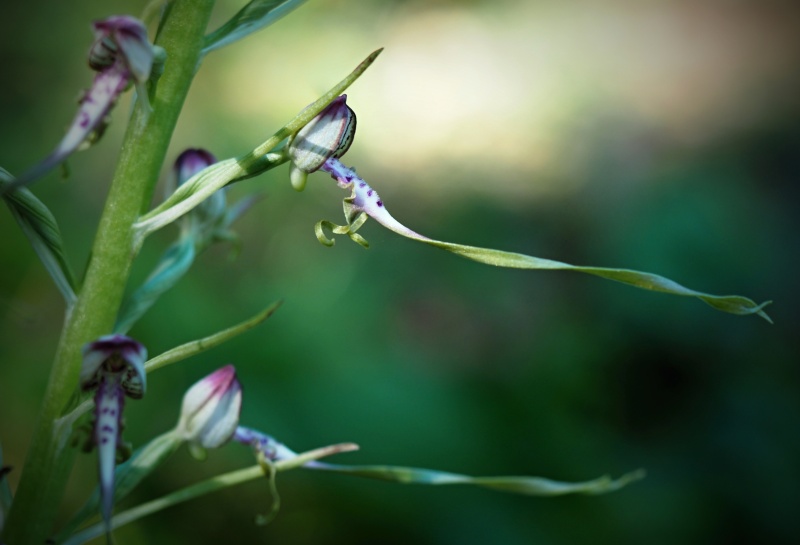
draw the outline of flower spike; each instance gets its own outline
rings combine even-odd
[[[147,356],[146,348],[134,339],[121,335],[107,335],[83,346],[83,361],[79,377],[81,386],[84,391],[95,390],[95,416],[93,438],[98,450],[98,463],[101,499],[101,511],[108,530],[113,506],[115,462],[120,439],[122,424],[121,420],[125,395],[134,399],[139,399],[144,395],[146,387],[146,378],[144,366]]]

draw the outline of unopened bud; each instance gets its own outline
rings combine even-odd
[[[206,448],[216,448],[227,442],[234,434],[238,425],[242,399],[242,391],[233,364],[221,368],[197,382],[184,395],[179,423],[176,430],[183,439]]]

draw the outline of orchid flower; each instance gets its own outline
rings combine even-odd
[[[121,421],[125,395],[137,400],[144,396],[146,385],[146,376],[144,366],[147,356],[147,351],[143,345],[131,338],[121,335],[107,335],[85,345],[83,349],[83,360],[80,372],[80,384],[84,391],[95,390],[95,413],[93,438],[98,450],[98,461],[101,501],[101,511],[106,524],[109,524],[113,504],[116,451],[120,443],[122,425]]]
[[[67,132],[53,152],[40,163],[18,178],[5,192],[30,183],[61,163],[70,155],[83,146],[87,147],[102,136],[108,122],[108,115],[119,97],[133,82],[137,87],[139,97],[149,111],[149,104],[145,84],[150,76],[157,50],[162,51],[149,43],[144,23],[130,16],[114,16],[93,23],[95,39],[88,53],[89,67],[98,72],[90,89],[85,92],[80,100],[77,114]]]
[[[337,225],[328,221],[318,222],[315,229],[318,240],[326,246],[333,246],[334,241],[325,234],[326,229],[336,234],[346,234],[356,243],[368,248],[368,242],[356,232],[370,217],[386,228],[404,237],[486,264],[501,267],[535,270],[569,270],[593,275],[649,290],[696,298],[721,311],[742,315],[756,314],[771,322],[764,309],[769,301],[759,304],[748,298],[734,295],[720,296],[692,290],[660,275],[627,269],[571,265],[566,263],[518,253],[445,242],[424,236],[403,225],[391,215],[376,191],[351,168],[340,162],[339,158],[349,149],[354,137],[356,121],[354,112],[345,104],[346,95],[341,95],[293,137],[288,144],[288,153],[291,160],[290,179],[295,189],[303,189],[308,173],[319,170],[329,173],[341,189],[350,189],[351,193],[343,202],[346,225]]]

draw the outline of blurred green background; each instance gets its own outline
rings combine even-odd
[[[800,10],[793,2],[603,2],[322,0],[309,3],[271,27],[206,59],[174,135],[170,160],[188,146],[202,146],[225,158],[250,150],[378,47],[387,47],[377,62],[347,93],[359,120],[358,136],[345,161],[369,181],[401,222],[434,238],[516,251],[578,264],[632,268],[659,273],[698,290],[776,301],[767,309],[776,323],[719,313],[695,300],[655,294],[576,274],[492,269],[400,238],[370,222],[360,231],[372,244],[368,252],[342,238],[332,250],[317,243],[312,227],[320,218],[340,222],[342,192],[324,174],[313,175],[302,195],[291,190],[285,167],[231,189],[232,200],[257,191],[264,197],[237,225],[242,251],[231,261],[231,246],[219,245],[201,256],[194,270],[131,331],[154,354],[243,320],[280,297],[285,304],[264,326],[151,378],[146,399],[128,405],[125,438],[137,446],[174,425],[184,389],[225,362],[235,362],[245,389],[242,423],[277,436],[296,451],[351,440],[363,448],[336,461],[420,466],[480,475],[527,474],[574,481],[646,468],[647,479],[610,496],[537,499],[466,488],[425,488],[298,471],[279,476],[282,510],[267,528],[253,525],[254,516],[269,507],[267,484],[258,481],[176,507],[117,532],[119,543],[219,543],[361,544],[796,543],[800,540],[800,374],[798,370],[798,182],[800,172]],[[140,1],[72,2],[33,0],[0,6],[0,165],[18,174],[51,151],[74,114],[76,97],[92,80],[83,58],[91,40],[89,22],[115,13],[141,13]],[[63,318],[63,302],[8,213],[0,213],[0,437],[12,484],[17,481]],[[97,146],[70,159],[70,180],[51,174],[33,189],[58,216],[73,265],[82,270],[119,148],[129,96],[117,106],[110,131]],[[120,508],[253,461],[248,450],[231,444],[199,464],[183,449]],[[64,517],[80,505],[95,483],[95,456],[80,456],[65,500]],[[167,228],[148,241],[134,272],[134,284],[142,280],[176,232]],[[219,25],[245,2],[219,0],[211,26]]]

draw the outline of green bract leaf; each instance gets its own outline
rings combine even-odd
[[[76,284],[64,252],[60,230],[54,216],[46,206],[26,188],[20,188],[14,191],[3,194],[3,198],[11,212],[64,298],[68,306],[72,305],[76,299],[75,290]],[[5,170],[0,167],[0,192],[6,186],[11,184],[14,178]]]
[[[157,300],[163,294],[170,289],[187,273],[194,261],[195,255],[195,242],[194,237],[186,236],[168,248],[154,270],[140,287],[134,291],[124,303],[119,313],[114,329],[116,333],[126,333]]]
[[[270,468],[266,468],[260,464],[214,477],[179,490],[155,500],[150,501],[120,513],[112,518],[109,526],[114,529],[172,506],[212,492],[270,475],[271,470],[280,471],[296,468],[300,464],[315,460],[338,453],[354,450],[358,447],[350,443],[346,443],[322,448],[299,454],[294,458],[273,463]],[[79,545],[104,534],[105,528],[102,524],[95,524],[75,534],[64,542],[63,545]]]
[[[130,459],[116,467],[115,474],[114,499],[116,503],[125,497],[146,477],[176,451],[183,442],[181,438],[171,431],[152,440],[143,447],[134,452]],[[84,505],[67,524],[55,539],[57,543],[68,537],[82,524],[97,514],[100,500],[99,488],[97,488]]]
[[[615,480],[607,476],[585,482],[562,482],[539,477],[518,476],[476,477],[440,471],[409,467],[372,465],[364,466],[348,466],[322,463],[306,466],[310,469],[316,469],[375,479],[408,484],[441,485],[452,485],[456,484],[473,485],[511,493],[536,496],[553,496],[569,494],[600,494],[612,492],[643,478],[646,473],[642,470],[631,472]]]
[[[252,0],[228,21],[215,31],[205,37],[202,51],[203,55],[239,40],[271,24],[301,5],[306,0]]]
[[[301,129],[354,82],[374,61],[383,49],[379,49],[373,52],[347,76],[333,87],[329,91],[303,110],[265,142],[249,153],[237,158],[232,158],[218,162],[201,171],[188,180],[160,205],[150,212],[141,217],[134,227],[136,231],[133,250],[137,251],[147,235],[174,221],[179,217],[193,209],[219,189],[232,182],[255,176],[288,160],[288,154],[274,152],[280,143]]]
[[[171,349],[145,362],[145,370],[149,373],[178,361],[188,358],[218,345],[255,327],[271,316],[281,305],[283,301],[277,301],[264,310],[244,321],[229,328],[209,336],[186,343]]]

